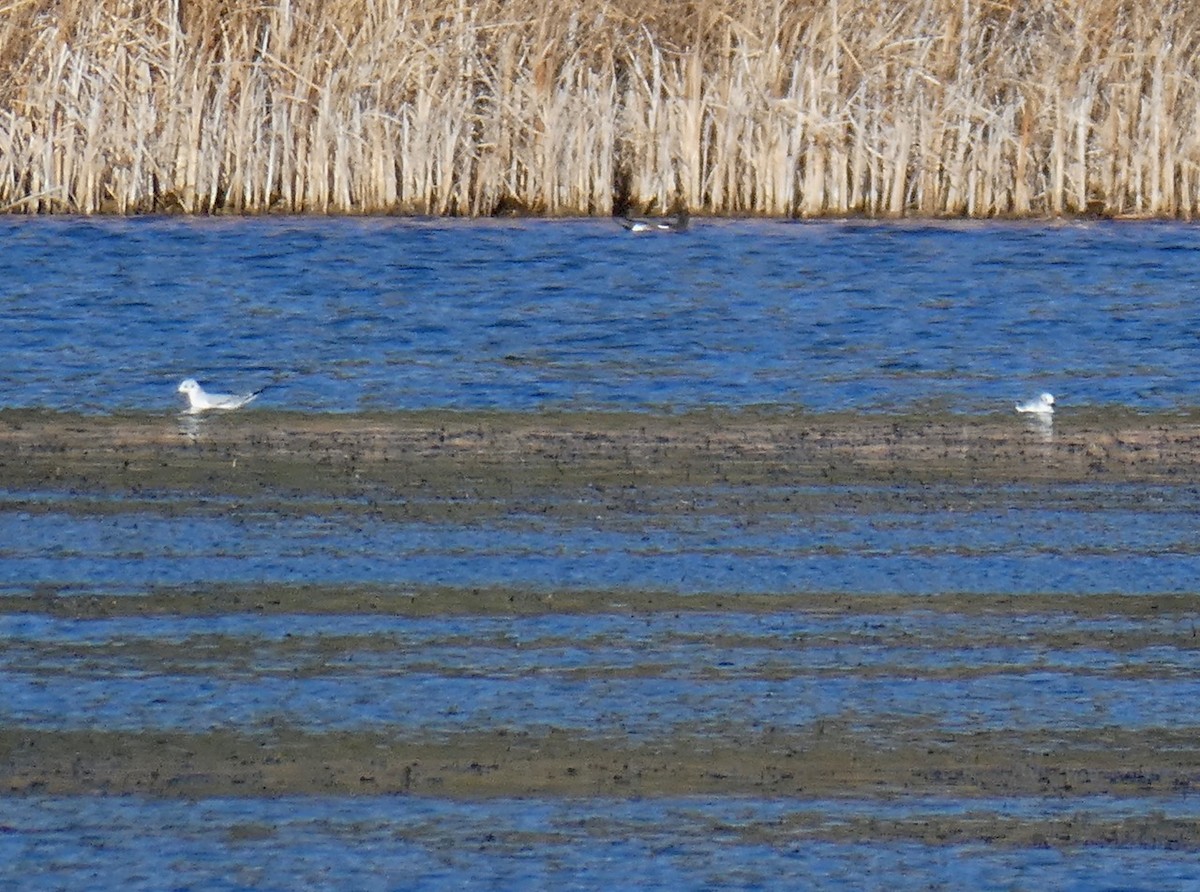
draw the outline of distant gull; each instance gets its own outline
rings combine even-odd
[[[682,232],[688,228],[690,219],[688,212],[684,207],[672,218],[658,218],[654,219],[642,218],[633,218],[626,216],[619,217],[618,220],[623,227],[632,232]]]
[[[249,403],[261,393],[263,389],[240,395],[206,392],[196,380],[190,378],[182,381],[178,387],[178,392],[187,395],[190,407],[185,411],[190,414],[196,414],[213,409],[229,410],[239,408]]]
[[[1052,415],[1054,411],[1055,399],[1052,394],[1045,392],[1035,399],[1022,403],[1017,404],[1015,408],[1018,413],[1025,413],[1034,414],[1039,416],[1048,417]]]

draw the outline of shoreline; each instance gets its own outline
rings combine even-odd
[[[252,209],[220,209],[189,211],[167,208],[122,211],[109,209],[86,211],[73,209],[37,208],[22,210],[23,201],[0,208],[0,219],[28,219],[134,220],[155,219],[188,220],[387,220],[430,223],[533,222],[618,222],[626,215],[609,212],[589,212],[566,208],[560,212],[515,211],[469,214],[432,214],[410,209],[344,209],[321,211],[274,208]],[[690,212],[690,220],[698,224],[749,222],[870,225],[886,226],[955,224],[1038,225],[1071,225],[1087,223],[1154,224],[1192,224],[1193,218],[1178,214],[1146,212],[1038,212],[976,215],[911,212],[899,213],[834,213],[804,214],[769,212],[732,211],[726,212],[701,209]]]

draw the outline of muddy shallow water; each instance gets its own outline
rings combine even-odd
[[[0,877],[47,889],[93,877],[150,889],[167,870],[185,887],[491,888],[542,885],[753,888],[791,882],[849,889],[884,871],[898,888],[956,887],[1177,888],[1196,878],[1200,729],[1187,705],[1200,695],[1195,593],[1200,421],[1186,415],[1062,414],[1048,430],[1003,416],[846,417],[766,412],[643,414],[406,413],[328,417],[256,412],[214,419],[0,412],[0,772]]]

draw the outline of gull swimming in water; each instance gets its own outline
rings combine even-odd
[[[618,218],[621,225],[626,229],[634,233],[655,231],[670,232],[682,232],[688,228],[690,219],[687,209],[682,207],[673,218],[664,218],[652,219],[623,216]]]
[[[1039,416],[1048,417],[1054,413],[1055,399],[1051,393],[1043,392],[1036,399],[1017,404],[1015,408],[1018,413],[1023,413],[1034,414]]]
[[[185,411],[189,414],[196,414],[213,409],[230,410],[239,408],[249,403],[261,393],[262,389],[249,393],[238,395],[206,392],[196,380],[190,378],[182,381],[178,387],[178,392],[187,395],[190,407]]]

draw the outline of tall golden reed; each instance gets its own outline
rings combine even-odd
[[[1016,215],[1091,212],[1192,217],[1200,200],[1200,4],[1187,0],[547,0],[57,0],[0,0],[0,209],[27,212],[305,212],[487,214],[513,208],[548,214],[610,214],[614,208],[685,205],[699,213],[784,215]]]

